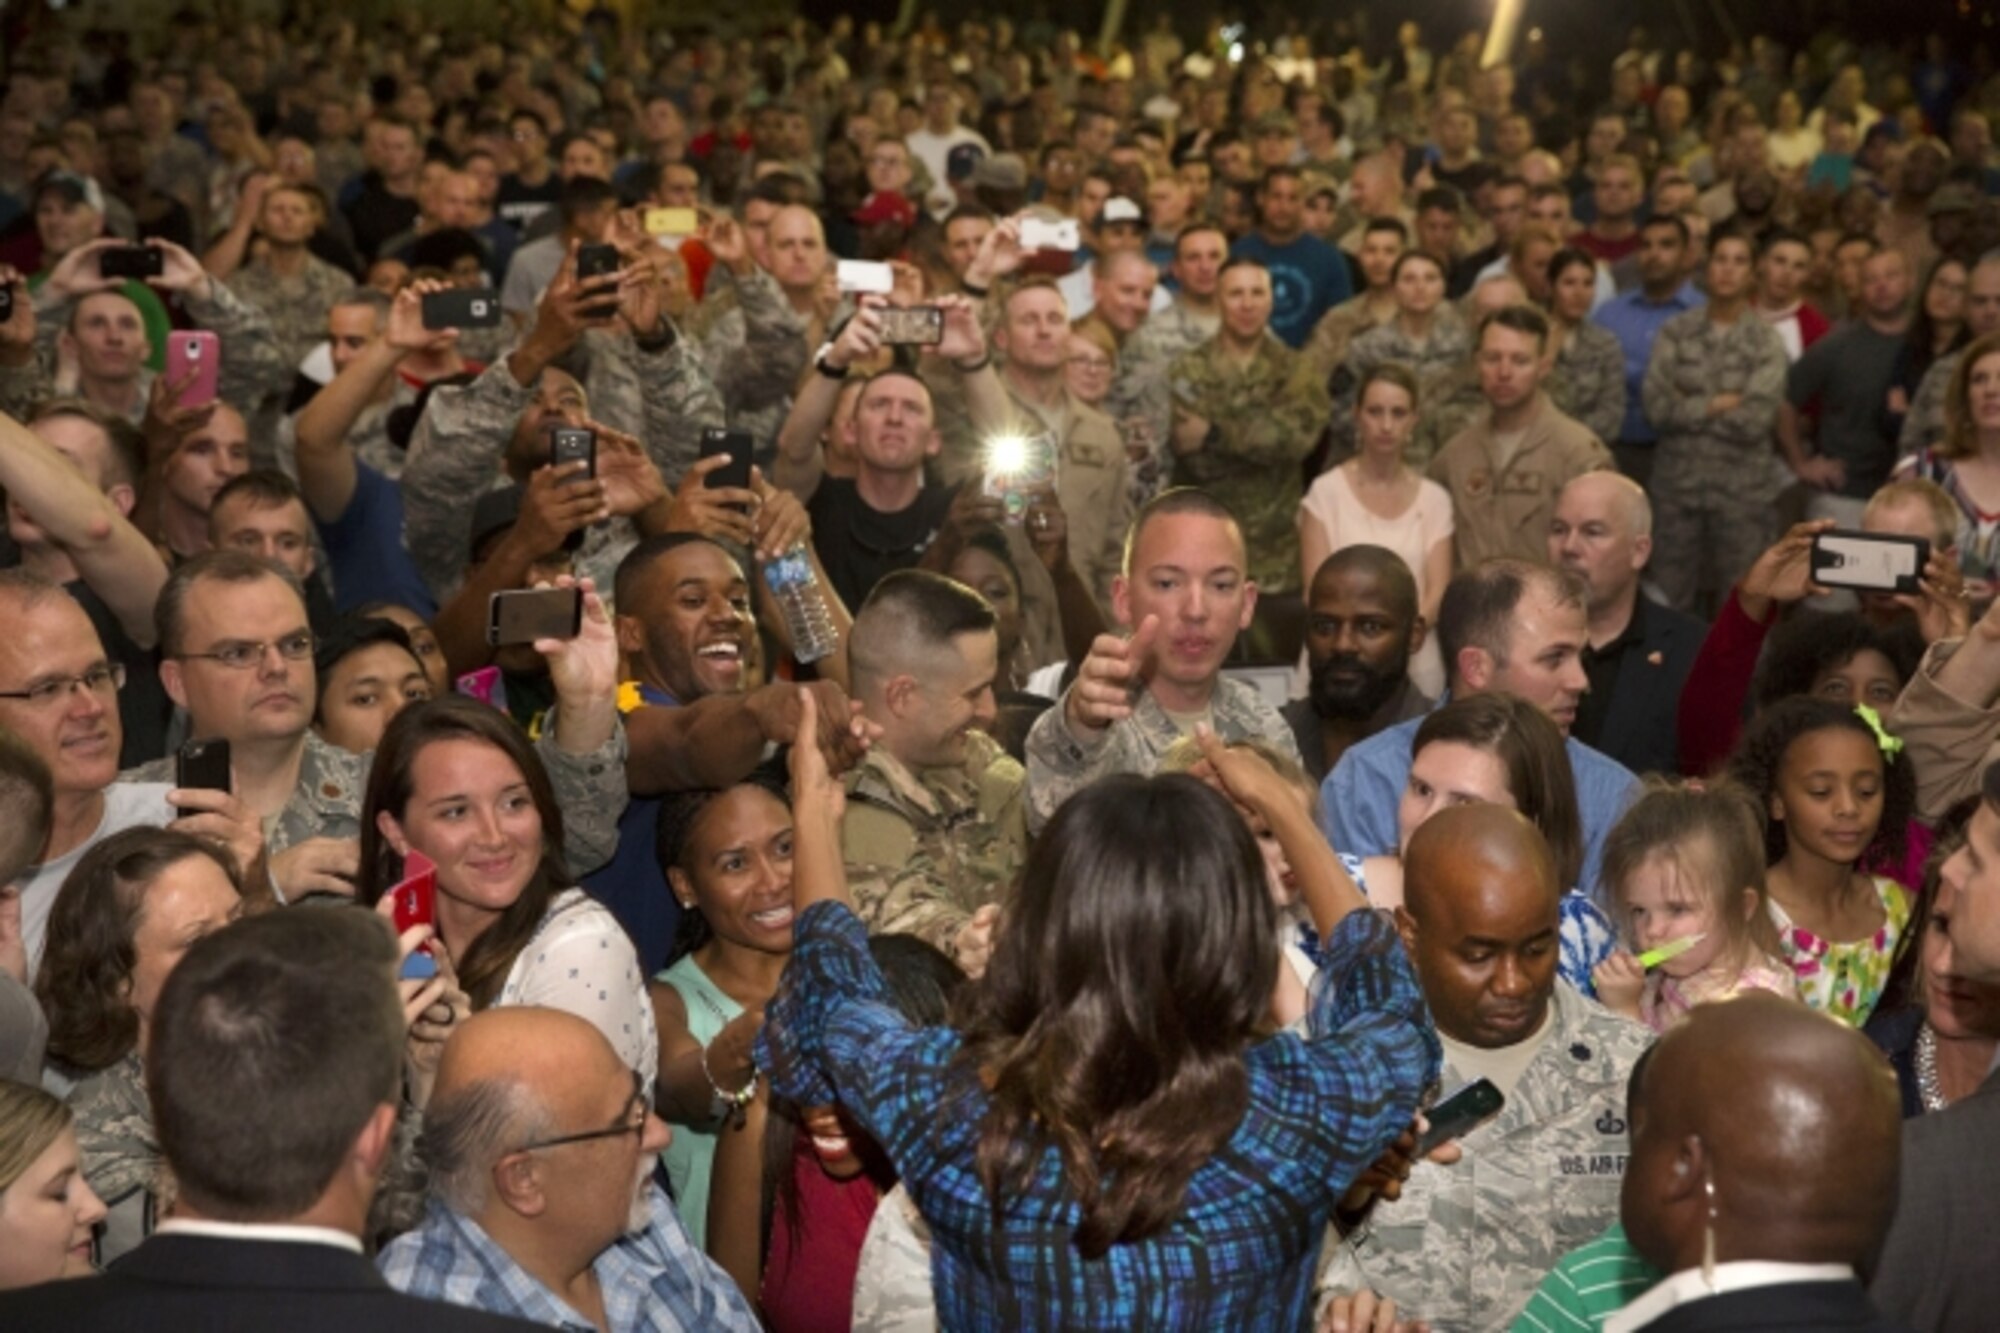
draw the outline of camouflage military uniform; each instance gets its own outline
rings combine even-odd
[[[1149,456],[1134,462],[1128,449],[1130,467],[1128,489],[1135,509],[1164,489],[1170,468],[1171,391],[1168,377],[1173,363],[1216,336],[1220,329],[1220,314],[1200,314],[1179,300],[1151,315],[1120,348],[1118,377],[1106,402],[1119,404],[1112,414],[1126,440],[1137,432],[1145,440]]]
[[[456,590],[469,559],[472,500],[481,492],[504,485],[503,457],[519,418],[531,406],[539,386],[519,385],[504,359],[491,366],[470,385],[436,391],[411,437],[401,480],[404,496],[406,544],[416,566],[442,604]],[[639,437],[670,487],[697,457],[700,429],[723,422],[719,398],[693,350],[679,337],[658,353],[641,352],[631,340],[592,334],[585,339],[591,364],[586,379],[593,414],[605,424]],[[629,520],[618,519],[592,527],[575,562],[577,570],[608,590],[617,564],[637,539]]]
[[[1378,318],[1374,311],[1369,292],[1364,292],[1328,310],[1315,327],[1302,352],[1324,383],[1345,361],[1354,339],[1394,319],[1396,311],[1392,304],[1386,316]]]
[[[1331,420],[1332,462],[1351,456],[1355,448],[1355,417],[1360,384],[1366,373],[1380,365],[1394,363],[1406,366],[1417,378],[1419,386],[1419,428],[1408,450],[1408,461],[1420,470],[1432,456],[1421,440],[1446,438],[1424,430],[1424,418],[1430,415],[1434,406],[1452,396],[1447,389],[1470,362],[1471,348],[1469,332],[1461,316],[1450,305],[1439,305],[1428,337],[1421,341],[1409,337],[1396,319],[1352,339],[1344,366],[1336,368],[1328,385],[1334,401]]]
[[[1397,1201],[1378,1203],[1364,1225],[1339,1242],[1330,1237],[1320,1282],[1322,1296],[1372,1288],[1446,1333],[1503,1329],[1559,1259],[1618,1220],[1620,1188],[1630,1146],[1625,1111],[1630,1068],[1655,1034],[1598,1007],[1559,981],[1553,998],[1553,1028],[1509,1096],[1502,1113],[1461,1140],[1465,1158],[1453,1167],[1418,1162]],[[1441,1086],[1450,1092],[1465,1082],[1447,1048]]]
[[[882,1197],[868,1227],[858,1261],[853,1297],[851,1329],[856,1333],[934,1333],[938,1323],[931,1279],[931,1231],[900,1183]]]
[[[1716,602],[1773,540],[1773,506],[1784,479],[1772,444],[1788,366],[1782,342],[1769,324],[1747,313],[1728,326],[1717,325],[1703,308],[1673,316],[1660,330],[1642,385],[1642,408],[1659,435],[1649,486],[1654,508],[1654,551],[1650,569],[1664,599],[1678,610],[1693,611],[1704,589]],[[1720,416],[1707,415],[1711,398],[1728,393],[1741,394],[1743,402]]]
[[[1163,754],[1185,734],[1147,689],[1139,694],[1131,716],[1081,739],[1070,727],[1066,714],[1067,693],[1037,719],[1026,741],[1028,816],[1030,832],[1038,832],[1070,795],[1106,775],[1118,773],[1154,775]],[[1217,678],[1211,701],[1211,726],[1226,743],[1256,737],[1297,760],[1299,752],[1290,726],[1254,686],[1225,676]]]
[[[1913,396],[1898,437],[1899,455],[1908,456],[1941,441],[1945,430],[1945,405],[1951,379],[1962,356],[1963,348],[1939,356],[1926,371]]]
[[[1578,325],[1564,341],[1545,391],[1562,411],[1587,427],[1602,442],[1616,441],[1620,436],[1626,408],[1623,349],[1617,338],[1599,325],[1586,321]]]
[[[1128,481],[1129,467],[1118,430],[1108,415],[1078,400],[1064,388],[1056,405],[1045,407],[1021,396],[1010,381],[1003,378],[1014,410],[1024,418],[1024,429],[1031,433],[1045,433],[1057,442],[1055,489],[1067,519],[1069,553],[1077,573],[1104,609],[1110,606],[1111,581],[1122,570],[1123,544],[1132,513]]]
[[[250,420],[266,397],[284,392],[290,387],[295,367],[285,361],[273,327],[261,312],[238,297],[226,284],[210,279],[206,298],[187,292],[179,294],[180,305],[196,327],[217,333],[221,348],[216,396]],[[37,354],[47,374],[55,366],[58,335],[67,327],[73,302],[54,298],[45,284],[34,292]],[[140,380],[140,407],[133,419],[138,421],[153,374],[142,369]]]
[[[309,253],[303,270],[298,276],[281,276],[259,261],[245,264],[227,283],[233,293],[261,313],[272,328],[280,354],[287,366],[295,368],[314,347],[327,338],[328,316],[334,305],[354,289],[356,283],[350,275]]]
[[[566,861],[574,873],[581,875],[609,861],[616,848],[618,820],[629,797],[624,776],[626,741],[622,720],[607,743],[584,755],[570,755],[556,744],[552,719],[547,722],[534,747],[546,767],[564,819]],[[310,730],[305,733],[298,783],[283,809],[265,821],[266,851],[273,856],[312,838],[357,838],[373,752],[359,755],[332,745]],[[173,782],[173,760],[170,755],[119,775],[120,782]]]
[[[806,325],[771,274],[756,268],[749,277],[739,277],[720,264],[712,272],[706,296],[689,321],[691,339],[722,398],[729,426],[752,434],[757,456],[768,466],[800,376],[807,366]]]
[[[849,801],[842,832],[843,850],[857,913],[872,933],[914,934],[955,957],[956,934],[979,908],[999,901],[1025,859],[1027,841],[1023,802],[1024,770],[983,732],[968,733],[965,764],[955,768],[911,770],[878,745],[844,778]]]
[[[45,368],[37,358],[31,358],[26,364],[19,366],[0,366],[0,412],[19,421],[25,421],[33,407],[39,401],[52,395],[52,386]]]
[[[1317,445],[1331,406],[1326,390],[1301,355],[1266,335],[1250,362],[1237,362],[1225,351],[1220,336],[1174,362],[1170,378],[1175,403],[1212,423],[1213,430],[1201,449],[1175,457],[1174,483],[1198,486],[1229,507],[1242,526],[1252,575],[1264,592],[1283,593],[1298,588],[1300,559],[1296,523],[1303,492],[1302,463]]]
[[[108,1262],[130,1251],[154,1229],[160,1200],[172,1194],[167,1169],[161,1153],[145,1088],[142,1059],[135,1049],[113,1065],[82,1077],[66,1099],[73,1115],[85,1180],[110,1210],[96,1245],[99,1262]]]

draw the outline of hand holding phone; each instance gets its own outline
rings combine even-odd
[[[170,382],[177,382],[192,373],[195,378],[180,392],[177,402],[182,409],[190,409],[212,402],[218,396],[220,348],[218,336],[213,332],[204,330],[188,331],[177,330],[168,333],[165,357],[165,372]]]
[[[1424,1112],[1430,1127],[1418,1142],[1416,1150],[1418,1158],[1427,1156],[1445,1143],[1461,1138],[1501,1112],[1506,1098],[1490,1080],[1480,1077],[1435,1104]]]
[[[399,935],[416,926],[435,927],[436,866],[427,856],[413,848],[404,855],[404,879],[388,891],[393,929]],[[410,980],[427,979],[438,972],[429,943],[425,942],[404,959],[399,971],[399,979]]]
[[[502,309],[498,292],[490,288],[464,289],[453,288],[423,295],[421,305],[424,328],[432,330],[497,327],[501,321]]]
[[[550,463],[558,470],[571,463],[582,462],[587,466],[582,474],[567,479],[573,481],[595,478],[596,474],[597,441],[595,431],[587,428],[558,426],[552,429],[550,436]]]
[[[1924,538],[1833,529],[1813,536],[1809,561],[1812,581],[1825,587],[1908,594],[1920,593],[1922,575],[1930,553],[1930,544]]]
[[[583,595],[580,586],[495,592],[490,598],[487,637],[489,645],[497,647],[533,643],[540,639],[573,639],[582,631]]]
[[[615,246],[608,244],[587,244],[580,247],[577,253],[576,278],[579,286],[586,286],[597,280],[613,276],[619,271],[622,261]],[[590,318],[608,318],[617,315],[618,307],[615,288],[610,290],[608,300],[599,300],[584,308],[584,313]]]
[[[704,488],[750,490],[753,446],[751,434],[743,431],[712,427],[703,429],[697,460],[726,455],[729,462],[704,476]]]
[[[888,345],[935,346],[943,340],[943,311],[935,304],[910,307],[888,307],[880,310],[881,328],[881,341]]]
[[[104,249],[98,256],[100,276],[106,279],[128,279],[141,281],[162,276],[164,272],[164,254],[159,248],[142,244],[132,244]]]
[[[230,742],[224,739],[211,739],[191,739],[181,745],[176,753],[175,772],[175,787],[185,790],[211,790],[227,794],[233,792]]]

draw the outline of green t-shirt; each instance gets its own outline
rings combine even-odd
[[[1511,1333],[1569,1333],[1599,1330],[1608,1318],[1665,1277],[1632,1248],[1620,1224],[1615,1223],[1601,1235],[1565,1255],[1547,1275],[1511,1327]]]

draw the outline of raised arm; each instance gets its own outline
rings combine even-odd
[[[125,634],[141,647],[150,647],[155,639],[153,609],[167,576],[167,569],[151,542],[126,517],[114,500],[94,486],[70,460],[15,419],[0,415],[0,488],[70,557],[85,582],[116,615]]]
[[[357,458],[347,437],[364,410],[375,401],[404,355],[447,347],[459,338],[456,330],[433,331],[422,327],[421,298],[446,286],[442,281],[426,280],[407,285],[392,303],[386,327],[301,409],[294,424],[296,461],[301,492],[317,519],[334,523],[345,513],[357,483]]]
[[[825,353],[822,364],[835,375],[823,374],[817,367],[800,380],[791,408],[779,432],[772,482],[808,502],[824,474],[820,440],[833,417],[846,375],[855,365],[868,362],[881,348],[883,298],[873,295],[863,295],[853,315]]]
[[[162,273],[148,282],[159,291],[179,296],[189,316],[198,326],[216,333],[222,347],[217,396],[250,419],[264,399],[285,390],[296,368],[287,364],[273,328],[262,312],[236,296],[227,286],[210,275],[191,252],[157,236],[146,243],[163,254]]]

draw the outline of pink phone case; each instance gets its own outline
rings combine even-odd
[[[165,372],[170,382],[177,382],[194,369],[196,378],[180,393],[179,403],[183,408],[199,406],[214,400],[218,386],[220,351],[217,335],[209,331],[172,331],[168,335],[165,359]]]

